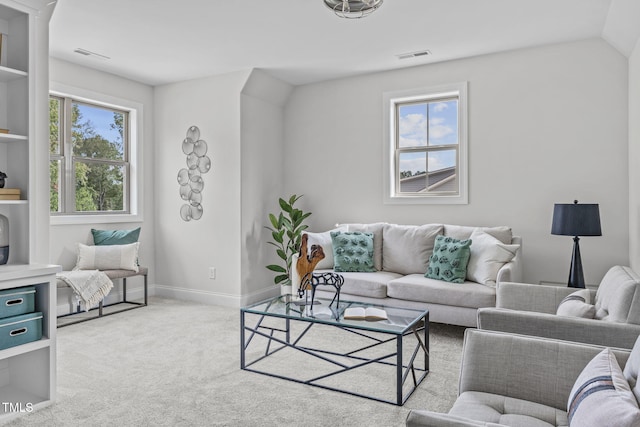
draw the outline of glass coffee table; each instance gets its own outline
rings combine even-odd
[[[316,298],[317,305],[297,305],[290,301],[290,296],[280,296],[241,308],[241,369],[392,404],[403,405],[429,372],[429,311],[398,308],[341,300],[338,307],[330,307],[330,300]],[[374,307],[385,310],[387,316],[386,320],[373,321],[344,319],[344,310],[350,307]]]

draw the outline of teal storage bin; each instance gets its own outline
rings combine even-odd
[[[35,286],[26,286],[28,287],[13,288],[0,291],[0,319],[34,312],[35,308],[35,298],[36,290]]]
[[[35,312],[7,318],[0,319],[0,350],[20,345],[39,340],[42,338],[42,320],[43,316],[41,312]]]

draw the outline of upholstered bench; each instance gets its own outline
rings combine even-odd
[[[122,290],[123,296],[121,301],[105,305],[103,299],[98,306],[98,316],[77,318],[77,320],[70,321],[59,325],[61,327],[90,320],[108,315],[114,314],[142,307],[148,305],[148,268],[140,266],[137,272],[132,270],[102,270],[112,281],[122,279]],[[127,300],[127,278],[143,275],[144,281],[144,298],[142,302],[131,301]],[[134,305],[123,309],[107,313],[104,313],[103,308],[119,304],[125,304]],[[78,303],[76,311],[71,313],[58,316],[60,318],[75,315],[81,312],[80,304]],[[62,279],[57,279],[57,288],[70,288]]]

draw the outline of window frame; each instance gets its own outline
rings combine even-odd
[[[384,195],[383,200],[385,204],[468,204],[468,152],[467,129],[467,82],[461,82],[444,85],[383,93],[384,125],[383,145]],[[416,148],[412,147],[400,148],[398,143],[399,137],[399,110],[398,105],[403,105],[454,99],[458,99],[458,144],[451,144]],[[431,151],[452,150],[457,150],[457,171],[459,186],[459,190],[456,194],[427,192],[419,193],[403,193],[399,191],[400,183],[399,165],[400,153],[421,151],[427,153]]]
[[[141,152],[143,105],[137,102],[123,99],[88,90],[58,84],[51,82],[49,96],[65,99],[69,99],[75,102],[125,112],[128,116],[128,124],[125,128],[124,157],[123,161],[111,161],[104,159],[95,159],[79,156],[67,155],[70,143],[65,143],[65,137],[71,130],[65,120],[60,123],[60,151],[59,155],[50,154],[50,160],[62,160],[62,181],[60,197],[67,206],[75,206],[75,191],[69,195],[69,188],[75,188],[75,164],[79,161],[85,163],[107,164],[120,166],[124,164],[128,171],[125,175],[123,185],[124,198],[123,211],[100,211],[86,212],[80,211],[58,212],[50,212],[50,225],[105,223],[132,222],[142,222],[142,200],[138,197],[142,195],[142,171]],[[62,114],[66,115],[71,113],[71,103],[67,103]],[[64,166],[68,161],[71,166]]]

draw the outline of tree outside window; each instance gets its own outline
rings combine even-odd
[[[66,98],[51,96],[49,101],[50,121],[50,212],[55,213],[124,213],[128,211],[127,189],[129,164],[128,159],[128,142],[129,112]]]

